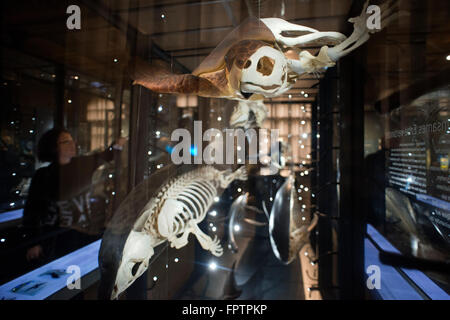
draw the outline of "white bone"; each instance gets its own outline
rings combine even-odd
[[[367,8],[370,0],[367,0],[361,13],[358,17],[350,18],[348,21],[354,24],[354,31],[346,40],[328,50],[328,54],[331,59],[335,61],[350,53],[369,40],[371,34],[381,31],[386,25],[396,17],[396,13],[394,13],[397,3],[396,1],[388,1],[381,5],[381,17],[382,25],[380,29],[369,29],[367,26],[367,22],[371,14],[367,13]]]
[[[146,233],[132,230],[126,241],[123,252],[122,260],[119,266],[116,277],[116,282],[112,294],[111,299],[116,299],[121,292],[122,292],[138,278],[141,276],[148,267],[149,259],[153,256],[154,252],[153,248],[155,244],[151,236]],[[133,268],[136,264],[140,264],[137,271],[133,276],[132,272]]]
[[[137,279],[148,267],[149,259],[153,256],[155,247],[167,240],[173,248],[179,249],[187,245],[190,232],[195,235],[203,249],[210,251],[214,256],[221,256],[223,252],[220,242],[217,238],[213,239],[204,233],[197,225],[205,219],[208,210],[215,198],[219,193],[218,189],[225,189],[234,179],[247,180],[247,175],[244,166],[233,172],[229,170],[221,171],[209,166],[194,170],[175,178],[171,179],[163,185],[157,195],[150,200],[136,222],[126,241],[116,277],[114,289],[111,298],[114,299]],[[134,274],[132,274],[133,267],[137,263],[141,263]]]
[[[243,70],[241,81],[241,92],[260,94],[267,98],[277,97],[288,91],[293,86],[286,77],[279,81],[281,73],[291,77],[292,74],[299,76],[305,73],[316,74],[326,70],[326,68],[334,66],[336,61],[353,51],[369,40],[371,34],[381,31],[384,27],[399,16],[395,11],[397,4],[397,0],[388,0],[380,6],[381,16],[381,29],[368,29],[367,24],[368,18],[372,15],[367,12],[369,0],[367,0],[360,15],[349,20],[354,26],[354,32],[347,38],[339,32],[321,32],[315,29],[291,23],[279,18],[268,18],[260,19],[272,33],[277,44],[283,47],[283,51],[287,51],[291,48],[321,44],[322,46],[317,56],[313,56],[310,52],[304,50],[299,53],[298,59],[292,59],[282,58],[283,52],[270,47],[261,47],[250,59],[252,63],[250,67]],[[236,109],[231,120],[232,125],[240,126],[246,128],[251,127],[248,114],[251,105],[245,105],[240,103]],[[256,71],[255,64],[264,54],[275,61],[274,69],[270,77],[265,77]],[[260,117],[255,121],[260,124],[264,121],[265,115],[262,109],[258,109]]]
[[[232,114],[230,120],[230,125],[233,127],[242,127],[246,129],[254,127],[262,127],[262,125],[267,116],[268,112],[267,108],[262,100],[248,100],[246,101],[239,101]],[[253,124],[249,119],[250,112],[254,112],[253,113],[255,117]]]
[[[274,36],[277,42],[283,45],[291,47],[295,47],[305,45],[312,42],[319,40],[317,39],[326,38],[333,39],[334,41],[339,42],[343,41],[346,37],[342,34],[338,32],[321,32],[315,29],[304,26],[298,25],[291,23],[279,18],[265,18],[260,20],[270,29]],[[284,33],[288,33],[290,32],[305,32],[306,34],[295,37],[288,37],[281,35]]]
[[[291,85],[288,81],[288,73],[287,60],[282,52],[269,46],[263,46],[250,56],[249,61],[251,62],[250,66],[242,70],[241,81],[240,87],[242,92],[244,92],[260,94],[268,98],[277,96],[290,89]],[[274,63],[273,68],[271,68],[270,73],[266,75],[262,73],[258,69],[264,57],[270,58]]]
[[[300,75],[304,73],[313,73],[318,72],[326,68],[335,66],[335,61],[331,60],[327,52],[330,49],[326,46],[321,48],[321,49],[318,55],[314,56],[307,51],[301,51],[299,55],[299,60],[294,60],[288,59],[288,65],[290,70]]]

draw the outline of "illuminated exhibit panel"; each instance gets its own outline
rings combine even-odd
[[[450,134],[449,105],[450,91],[447,86],[417,98],[411,103],[394,110],[389,116],[389,130],[386,134],[386,141],[389,147],[387,162],[388,186],[395,190],[387,189],[386,193],[387,211],[387,218],[392,220],[399,219],[401,228],[410,234],[411,252],[415,255],[441,259],[448,257],[450,246],[450,202],[449,173],[448,164],[450,152]]]
[[[98,240],[65,256],[51,262],[0,286],[0,300],[43,300],[52,296],[65,289],[71,287],[73,294],[79,293],[81,278],[98,268],[98,254],[101,240]]]

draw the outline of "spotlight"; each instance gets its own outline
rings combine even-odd
[[[209,269],[212,270],[216,270],[217,266],[215,262],[211,262],[209,265]]]

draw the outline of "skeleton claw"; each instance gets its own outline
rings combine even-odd
[[[221,256],[223,253],[223,249],[220,244],[220,240],[215,236],[213,241],[212,239],[209,250],[213,255],[217,256]]]

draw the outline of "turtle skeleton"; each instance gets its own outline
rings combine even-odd
[[[166,241],[174,248],[179,249],[188,244],[188,237],[191,233],[195,235],[202,248],[209,251],[216,256],[222,256],[223,250],[217,237],[213,239],[202,231],[198,226],[204,219],[211,205],[219,194],[219,189],[225,189],[234,179],[247,180],[247,174],[244,166],[233,172],[229,170],[221,171],[211,166],[206,166],[191,171],[169,180],[163,184],[155,196],[151,198],[140,214],[128,236],[125,243],[121,260],[116,274],[114,286],[111,295],[111,299],[115,299],[138,278],[143,274],[148,267],[150,258],[154,255],[154,248]]]
[[[366,2],[360,15],[348,20],[354,25],[354,32],[348,37],[338,32],[322,32],[312,28],[291,23],[279,18],[249,18],[231,32],[202,62],[191,74],[173,74],[136,59],[130,70],[135,83],[159,93],[191,94],[205,97],[222,98],[239,101],[233,119],[239,119],[238,123],[230,122],[233,127],[240,124],[245,117],[249,118],[249,110],[254,112],[256,126],[260,126],[265,118],[265,109],[260,110],[264,99],[280,96],[291,89],[297,78],[306,73],[317,74],[335,65],[338,60],[356,49],[367,41],[373,33],[380,31],[397,17],[397,0],[389,0],[380,6],[381,17],[381,29],[369,29],[367,22],[371,15],[367,12],[369,1]],[[322,46],[316,57],[308,51],[299,49],[307,46]]]

